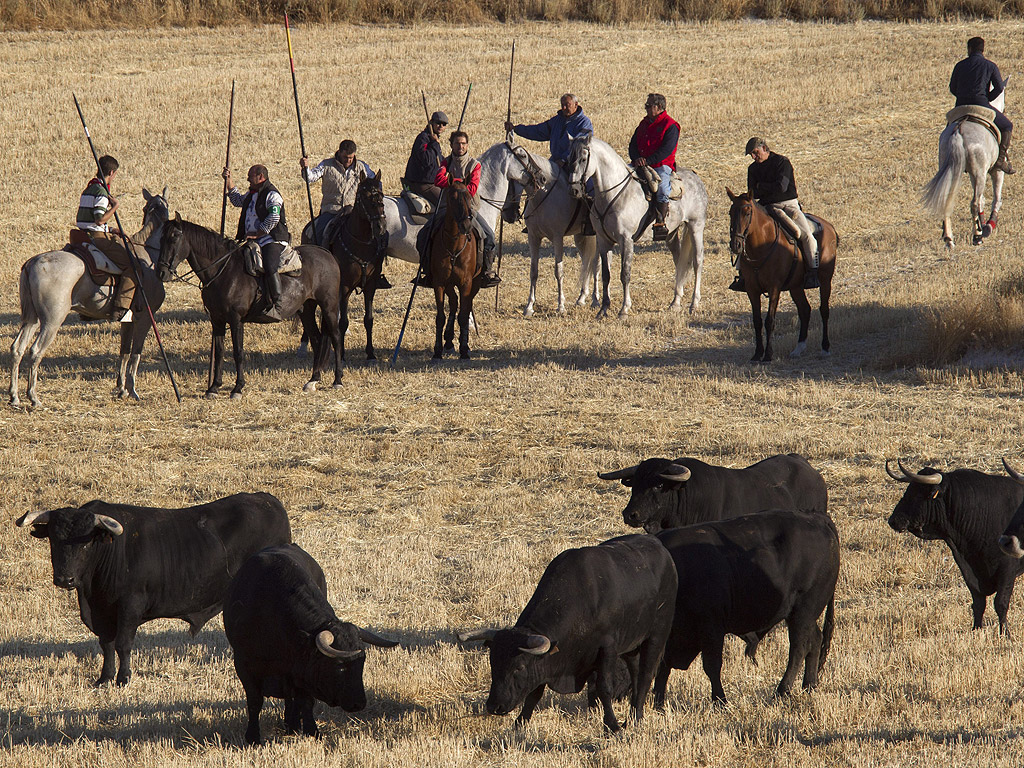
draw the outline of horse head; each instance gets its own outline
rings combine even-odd
[[[472,205],[472,198],[465,184],[454,180],[449,186],[449,196],[446,215],[446,224],[456,223],[458,233],[466,236],[471,235],[473,214]]]
[[[586,197],[586,183],[592,174],[590,166],[591,151],[590,142],[594,134],[587,132],[574,137],[571,142],[570,152],[567,164],[570,192],[575,199],[582,199]]]
[[[152,224],[154,229],[158,227],[169,220],[169,205],[167,199],[167,188],[166,185],[160,194],[155,195],[151,193],[145,188],[142,189],[143,196],[146,201],[143,211],[143,227]]]
[[[518,165],[509,164],[507,176],[510,180],[522,186],[530,196],[535,194],[548,183],[548,179],[531,154],[524,148],[507,139],[506,146],[514,159],[518,161]]]
[[[177,266],[184,257],[185,253],[183,230],[183,221],[176,211],[175,218],[165,223],[160,245],[160,252],[157,264],[157,271],[160,281],[165,282],[171,279]]]
[[[357,188],[355,202],[356,207],[370,224],[372,238],[378,241],[387,235],[386,216],[381,174],[379,169],[375,176],[362,178]]]
[[[729,214],[730,222],[730,251],[737,256],[744,256],[746,249],[746,240],[754,215],[754,202],[750,193],[734,194],[728,186],[725,191],[732,202]]]

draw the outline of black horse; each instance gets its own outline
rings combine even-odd
[[[236,381],[230,397],[240,397],[244,384],[244,322],[267,322],[262,313],[262,302],[257,302],[258,280],[246,272],[241,245],[199,225],[183,220],[177,215],[165,225],[158,264],[158,275],[163,282],[169,280],[180,262],[185,259],[202,284],[201,295],[212,324],[211,375],[206,397],[213,397],[221,387],[225,329],[230,325],[236,368]],[[301,314],[303,326],[313,342],[314,356],[311,380],[303,387],[306,392],[315,391],[332,344],[335,350],[335,387],[342,385],[341,338],[338,325],[340,272],[338,262],[328,251],[313,245],[302,245],[297,248],[303,261],[300,276],[282,275],[282,306],[285,319]],[[316,307],[321,309],[323,332],[316,325]]]
[[[388,245],[388,235],[385,218],[384,196],[380,172],[375,177],[362,179],[358,185],[353,209],[338,226],[330,248],[339,265],[341,278],[340,291],[340,331],[342,342],[341,356],[344,360],[344,339],[349,326],[348,311],[348,301],[353,291],[362,290],[364,297],[364,326],[366,333],[366,352],[368,360],[376,360],[372,341],[373,319],[373,302],[383,261]]]

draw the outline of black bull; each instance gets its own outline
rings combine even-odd
[[[229,581],[248,557],[266,546],[291,542],[291,533],[287,515],[279,500],[266,493],[232,495],[209,503],[181,509],[150,508],[93,501],[81,507],[28,513],[17,520],[18,527],[32,526],[32,536],[49,539],[54,585],[77,593],[82,621],[99,638],[104,662],[97,686],[115,678],[115,651],[119,662],[116,683],[124,686],[131,676],[130,653],[139,625],[157,618],[178,618],[187,622],[193,635],[220,610]]]
[[[993,603],[1001,631],[1009,635],[1007,613],[1016,578],[1024,569],[1024,561],[1008,557],[999,547],[1000,535],[1010,532],[1014,516],[1024,500],[1024,487],[1008,477],[966,469],[942,472],[928,466],[916,473],[908,470],[898,461],[900,474],[893,472],[886,461],[886,472],[895,480],[909,484],[887,523],[897,532],[909,532],[921,540],[942,540],[946,542],[971,594],[974,630],[982,627],[987,597],[995,593]]]
[[[782,509],[827,512],[827,491],[823,478],[803,457],[796,454],[775,455],[740,470],[708,464],[695,458],[650,458],[632,467],[599,474],[600,479],[618,480],[632,489],[631,496],[622,514],[626,525],[643,528],[649,533],[657,533],[664,529],[729,518],[768,509]]]

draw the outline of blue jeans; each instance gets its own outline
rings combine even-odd
[[[671,189],[671,178],[672,170],[667,164],[651,168],[660,176],[660,181],[656,197],[656,202],[661,203],[668,203]]]

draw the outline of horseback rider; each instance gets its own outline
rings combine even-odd
[[[804,289],[820,288],[817,272],[819,263],[818,247],[813,228],[800,207],[792,164],[786,157],[770,151],[766,141],[757,137],[751,137],[745,147],[745,153],[753,158],[747,173],[747,192],[774,216],[784,222],[796,233],[805,264]],[[738,274],[728,289],[746,292],[742,277]]]
[[[362,178],[374,178],[375,174],[366,162],[357,158],[357,145],[352,139],[344,139],[333,156],[325,159],[311,169],[307,156],[300,157],[303,179],[310,184],[322,179],[322,196],[319,214],[314,221],[314,230],[317,243],[329,248],[336,230],[331,224],[351,212],[354,206],[358,187]],[[377,289],[387,289],[393,287],[381,271],[377,280]]]
[[[992,106],[991,101],[997,98],[1004,90],[1004,82],[995,63],[984,57],[984,39],[976,36],[967,41],[968,56],[955,65],[950,78],[949,90],[956,98],[956,106],[975,105],[991,108],[996,113],[994,122],[1001,134],[998,158],[993,167],[1007,174],[1016,173],[1007,157],[1013,125],[1003,112]]]
[[[593,126],[589,117],[585,115],[575,94],[566,93],[561,96],[559,111],[546,121],[534,125],[514,124],[509,120],[505,122],[505,130],[526,139],[540,142],[549,141],[550,159],[562,168],[570,155],[572,139],[584,133],[593,133]],[[592,189],[588,189],[588,209],[585,213],[584,235],[594,235],[589,215],[589,200],[592,196]],[[588,181],[588,187],[592,187],[592,181]]]
[[[132,314],[130,309],[137,285],[130,257],[121,240],[122,232],[110,223],[119,204],[110,192],[110,187],[119,167],[118,161],[108,154],[99,158],[100,169],[107,185],[98,177],[93,177],[81,195],[76,220],[76,227],[88,233],[93,245],[122,270],[113,301],[112,320],[131,323]]]
[[[282,287],[279,272],[282,256],[290,238],[287,226],[283,199],[279,192],[270,182],[267,168],[262,165],[253,165],[247,173],[249,189],[244,195],[234,186],[230,169],[225,167],[222,174],[229,188],[228,198],[233,206],[241,209],[236,237],[238,241],[254,242],[261,252],[268,293],[271,305],[263,314],[268,319],[278,321],[283,319],[281,303]]]
[[[679,124],[665,112],[667,104],[665,96],[657,93],[649,93],[645,103],[646,114],[634,132],[629,145],[629,159],[635,168],[650,168],[660,179],[654,203],[656,218],[652,234],[654,240],[666,240],[669,234],[665,223],[668,213],[672,173],[675,169],[675,156],[680,130]]]
[[[445,157],[439,141],[449,122],[447,115],[441,111],[436,111],[431,115],[428,126],[415,138],[403,178],[404,185],[412,192],[426,199],[436,208],[441,192],[435,184],[436,175]]]
[[[483,242],[481,289],[497,286],[501,280],[494,272],[494,258],[495,240],[493,230],[479,214],[477,194],[481,176],[481,164],[468,154],[468,135],[463,131],[455,131],[450,135],[451,155],[444,159],[435,176],[434,183],[439,189],[444,189],[453,181],[464,183],[473,199],[473,219],[474,225]],[[430,286],[428,247],[420,247],[422,273],[419,285]],[[441,222],[444,208],[443,204],[435,213],[434,222]]]

